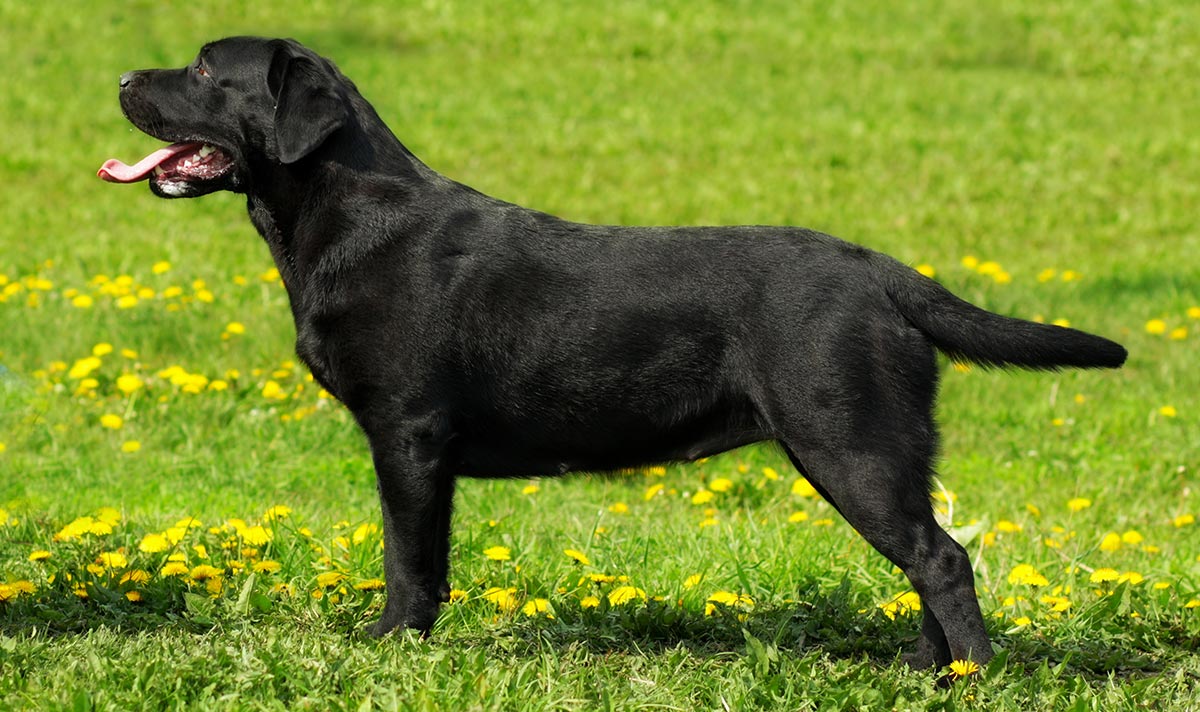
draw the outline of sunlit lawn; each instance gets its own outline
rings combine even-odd
[[[0,329],[0,708],[538,709],[1193,708],[1200,691],[1200,538],[1197,527],[1200,300],[1196,205],[1200,203],[1200,89],[1193,77],[1200,13],[1186,5],[1016,4],[1001,10],[958,1],[910,9],[889,3],[615,4],[318,5],[300,12],[278,3],[0,5]],[[116,78],[129,68],[183,65],[206,39],[243,32],[294,36],[336,60],[412,150],[440,172],[499,197],[579,220],[636,224],[798,224],[825,230],[902,258],[974,302],[1008,314],[1090,330],[1124,342],[1132,356],[1121,372],[1029,374],[945,367],[940,413],[944,437],[936,504],[946,525],[973,555],[982,606],[1000,656],[947,691],[899,664],[897,652],[917,635],[916,600],[903,576],[869,548],[768,444],[698,462],[558,480],[464,481],[456,499],[450,602],[431,638],[369,639],[359,633],[383,605],[380,523],[369,454],[350,417],[297,363],[285,291],[237,195],[170,202],[93,177],[104,158],[136,159],[158,144],[127,127],[116,101]]]

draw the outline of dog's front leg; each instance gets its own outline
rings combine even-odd
[[[371,635],[381,636],[399,627],[406,627],[429,633],[436,619],[440,604],[450,598],[447,580],[450,525],[454,478],[442,465],[441,452],[444,440],[430,427],[404,427],[387,433],[367,435],[371,442],[384,523],[384,561],[387,598],[381,619],[367,629]]]

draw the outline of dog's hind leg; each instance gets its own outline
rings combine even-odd
[[[921,637],[916,646],[904,659],[915,668],[943,666],[955,659],[969,659],[981,664],[993,655],[975,592],[969,554],[938,525],[934,517],[927,486],[926,462],[906,462],[892,454],[852,451],[799,450],[784,443],[791,459],[813,485],[873,547],[904,572],[921,598],[924,615]]]

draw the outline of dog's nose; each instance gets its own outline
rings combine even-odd
[[[123,89],[130,85],[132,82],[136,73],[135,71],[131,71],[125,73],[121,75],[120,80],[120,88]]]

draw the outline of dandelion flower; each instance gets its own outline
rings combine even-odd
[[[716,478],[708,484],[708,489],[718,493],[724,493],[729,491],[733,486],[733,482],[727,478]]]
[[[967,677],[980,671],[980,666],[975,662],[968,660],[953,660],[950,665],[951,672],[955,678]]]
[[[109,413],[101,416],[100,421],[101,426],[107,429],[117,430],[123,426],[124,422],[123,418],[118,415]]]
[[[1179,341],[1186,340],[1188,336],[1188,331],[1187,327],[1177,327],[1169,332],[1169,339]]]
[[[1032,565],[1026,564],[1019,564],[1012,569],[1007,579],[1010,584],[1019,584],[1040,587],[1047,586],[1049,583],[1045,576],[1039,573]]]
[[[1116,581],[1119,577],[1119,573],[1114,569],[1105,567],[1107,568],[1099,568],[1092,572],[1089,578],[1090,583],[1102,583]]]
[[[910,612],[920,611],[921,607],[919,595],[914,592],[910,591],[901,594],[886,602],[877,605],[889,619],[894,620],[897,615],[906,615]]]
[[[258,573],[266,573],[271,574],[276,573],[281,569],[281,565],[279,562],[270,560],[264,560],[253,563],[252,570]]]
[[[484,550],[483,553],[488,559],[495,561],[509,561],[511,558],[511,551],[509,548],[501,546],[493,546]]]
[[[28,560],[32,562],[37,562],[44,561],[50,558],[52,554],[50,551],[42,550],[35,550],[28,555]]]
[[[122,453],[137,453],[142,448],[140,441],[134,440],[122,442],[121,449]]]
[[[600,598],[590,595],[580,599],[580,607],[584,609],[597,608],[600,604]]]
[[[1092,500],[1085,498],[1073,498],[1067,502],[1067,507],[1073,512],[1078,512],[1091,506],[1092,504]]]
[[[368,579],[355,584],[354,589],[362,591],[371,591],[384,589],[386,585],[385,581],[375,578]]]
[[[643,496],[645,501],[649,501],[653,499],[664,491],[665,485],[661,483],[658,483],[648,487]]]
[[[121,552],[103,552],[97,558],[97,562],[107,568],[112,569],[123,568],[128,564],[127,559]]]
[[[139,376],[131,374],[124,374],[117,379],[116,384],[118,390],[127,395],[130,395],[144,387],[144,382]]]
[[[175,561],[170,561],[162,567],[159,572],[161,576],[180,576],[188,574],[188,567],[183,562]]]
[[[154,274],[163,274],[170,270],[172,266],[169,261],[162,260],[154,263],[151,269]]]
[[[709,503],[715,498],[715,494],[711,490],[701,489],[694,494],[691,498],[691,503],[694,505],[701,505]]]
[[[259,524],[253,527],[249,527],[239,532],[244,542],[251,546],[261,546],[266,544],[273,540],[273,533]]]
[[[961,260],[961,264],[968,269],[974,270],[978,267],[980,263],[978,258],[973,255],[966,255]]]
[[[1151,319],[1145,323],[1145,331],[1150,334],[1156,335],[1160,335],[1166,332],[1166,323],[1161,319]]]
[[[1126,571],[1119,576],[1117,580],[1118,583],[1127,583],[1131,585],[1138,585],[1144,581],[1144,576],[1138,572],[1134,571]]]
[[[86,309],[91,308],[94,304],[94,300],[92,296],[85,294],[81,294],[71,298],[71,303],[75,308]]]
[[[1173,525],[1178,528],[1194,524],[1195,522],[1195,516],[1189,513],[1176,516],[1172,520]]]
[[[515,588],[498,588],[494,587],[484,591],[483,598],[496,605],[502,612],[509,613],[515,611],[519,603]]]
[[[1022,531],[1022,527],[1021,525],[1008,520],[998,520],[996,527],[997,530],[1003,533],[1016,533]]]
[[[806,521],[809,519],[809,513],[802,511],[796,511],[787,518],[790,523],[798,523]]]
[[[1142,535],[1135,530],[1128,530],[1121,535],[1121,539],[1124,544],[1135,546],[1141,543],[1144,539]]]
[[[1171,405],[1165,405],[1160,407],[1158,411],[1161,416],[1168,418],[1173,418],[1177,417],[1177,411],[1175,407]]]
[[[194,567],[188,572],[190,577],[195,581],[204,581],[223,576],[224,570],[207,564],[202,564]]]
[[[703,578],[703,574],[694,574],[689,576],[684,580],[683,584],[684,588],[689,589],[694,587],[700,583]]]
[[[590,562],[587,556],[583,553],[574,549],[565,549],[564,554],[579,564],[586,566],[590,565]]]
[[[814,498],[818,496],[818,492],[805,477],[801,477],[794,482],[791,489],[792,494],[806,498]]]
[[[334,587],[344,581],[347,577],[344,573],[336,571],[322,573],[318,575],[316,581],[318,587],[326,589]]]
[[[928,278],[933,278],[936,274],[935,268],[931,265],[923,263],[916,266],[915,270],[920,274]]]
[[[531,483],[523,487],[522,494],[528,495],[537,494],[540,490],[540,485],[533,483]]]
[[[548,618],[554,619],[549,600],[544,598],[536,598],[527,602],[521,610],[527,617],[534,617],[538,615],[544,615]]]
[[[608,595],[608,601],[611,606],[619,606],[634,600],[639,599],[644,601],[647,597],[646,592],[642,589],[627,585],[614,588]]]
[[[1099,547],[1101,551],[1107,552],[1111,552],[1119,550],[1122,544],[1122,539],[1120,535],[1110,532],[1103,537]]]
[[[613,504],[608,507],[608,511],[615,514],[626,514],[630,511],[628,505],[623,502],[618,502]]]

